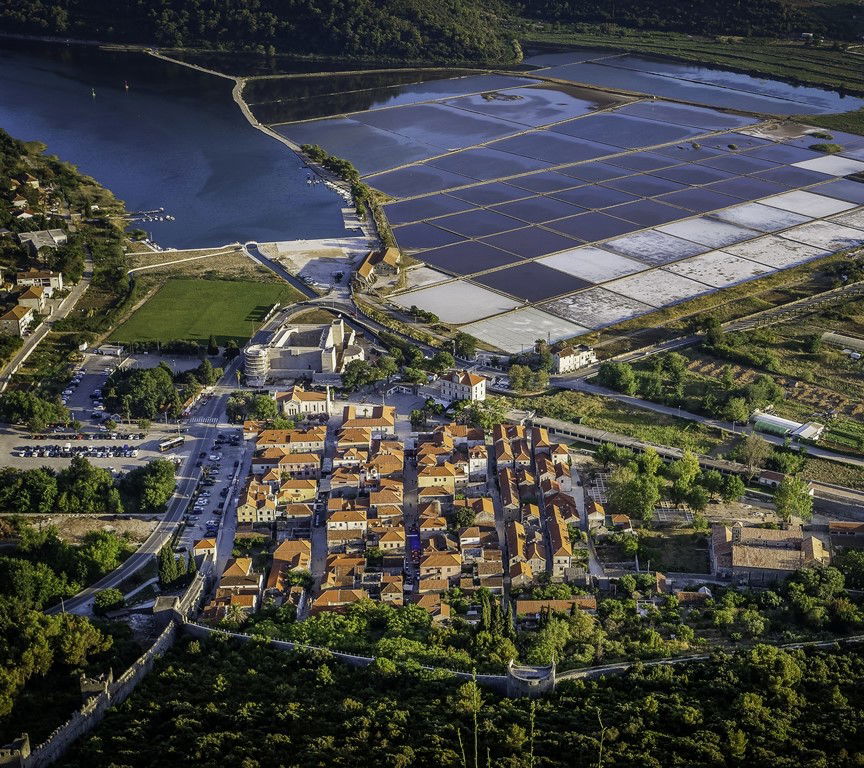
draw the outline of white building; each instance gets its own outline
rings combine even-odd
[[[567,373],[587,366],[597,362],[597,356],[593,348],[583,345],[571,346],[569,345],[562,348],[553,354],[553,358],[555,365],[555,374]]]
[[[21,287],[36,286],[41,286],[45,291],[46,296],[50,298],[54,291],[63,290],[63,278],[62,273],[45,270],[31,269],[25,272],[18,272],[16,275],[16,284]]]
[[[277,392],[273,394],[280,412],[285,416],[294,416],[312,414],[331,413],[332,403],[329,386],[325,392],[313,391],[306,391],[303,387],[295,386],[285,392]]]
[[[825,426],[819,423],[813,422],[802,423],[780,417],[764,411],[754,410],[751,416],[755,429],[772,434],[801,438],[809,440],[818,441],[824,432]]]
[[[443,398],[450,401],[464,400],[473,401],[483,401],[486,397],[486,377],[463,370],[455,370],[440,379],[440,390]]]
[[[328,324],[318,325],[287,324],[275,332],[267,344],[253,344],[244,349],[244,368],[249,384],[261,386],[267,381],[308,376],[315,380],[317,374],[326,377],[338,377],[350,361],[364,359],[363,349],[355,343],[355,332],[340,318]]]

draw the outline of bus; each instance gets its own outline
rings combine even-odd
[[[165,440],[159,443],[158,447],[160,452],[165,452],[179,447],[183,445],[186,437],[181,435],[176,437]]]

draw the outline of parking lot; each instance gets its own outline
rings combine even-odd
[[[221,536],[228,536],[232,539],[235,526],[234,510],[240,483],[246,469],[244,465],[246,444],[242,437],[242,430],[236,427],[219,430],[210,445],[199,441],[200,449],[194,463],[196,470],[201,472],[200,478],[188,502],[183,518],[184,526],[178,538],[175,550],[181,553],[190,550],[199,539],[216,537],[222,525]]]

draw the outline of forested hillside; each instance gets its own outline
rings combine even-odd
[[[218,766],[332,768],[480,768],[577,768],[599,766],[622,768],[700,767],[705,768],[803,768],[860,766],[864,760],[864,661],[859,651],[829,652],[784,651],[766,645],[697,665],[635,668],[624,676],[594,682],[564,681],[555,694],[535,701],[503,699],[474,685],[381,661],[368,669],[352,669],[323,655],[290,654],[256,645],[234,646],[228,640],[205,643],[181,640],[125,704],[109,713],[104,723],[70,752],[60,764],[71,767]]]
[[[546,21],[557,21],[593,24],[611,24],[639,29],[686,32],[701,35],[766,36],[780,37],[803,32],[811,32],[842,40],[854,40],[864,32],[864,7],[860,2],[839,0],[811,3],[791,2],[787,0],[686,0],[680,3],[668,0],[557,0],[522,0],[522,11],[525,16]]]
[[[166,47],[203,47],[362,58],[385,58],[450,62],[458,60],[511,61],[519,50],[502,35],[500,19],[506,8],[497,0],[19,0],[0,4],[0,28],[34,34],[151,44]]]

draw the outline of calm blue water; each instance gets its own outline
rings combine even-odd
[[[301,162],[288,148],[251,127],[231,98],[231,82],[138,54],[116,54],[89,48],[0,41],[0,127],[18,139],[43,141],[49,152],[69,161],[113,191],[133,212],[164,207],[177,221],[141,223],[162,246],[181,248],[208,246],[253,239],[263,242],[289,239],[335,237],[344,235],[340,198],[323,185],[308,186]]]

